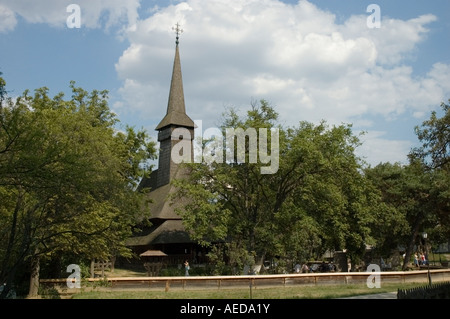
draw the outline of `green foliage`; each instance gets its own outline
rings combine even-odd
[[[430,204],[428,208],[432,213],[434,220],[431,224],[425,225],[433,238],[439,242],[446,242],[450,236],[450,188],[447,186],[450,185],[450,108],[449,104],[441,103],[442,115],[440,118],[435,110],[432,112],[429,119],[423,122],[421,126],[416,126],[415,131],[419,140],[422,144],[421,147],[412,149],[409,155],[411,166],[417,167],[417,170],[426,171],[421,174],[424,178],[419,182],[423,185],[421,189],[422,195],[426,197],[426,201]]]
[[[387,256],[391,250],[399,246],[405,247],[406,253],[406,260],[410,260],[414,249],[423,249],[424,244],[421,238],[421,233],[426,231],[434,244],[447,242],[450,235],[450,213],[450,193],[449,152],[450,120],[449,105],[441,104],[444,114],[442,118],[438,118],[436,112],[432,112],[429,120],[423,122],[422,127],[416,126],[415,131],[422,146],[412,149],[409,155],[409,165],[401,165],[397,163],[381,163],[375,167],[365,169],[365,175],[378,190],[381,195],[381,203],[379,212],[384,211],[383,218],[378,218],[379,222],[374,225],[373,232],[375,234],[378,251]],[[404,264],[404,268],[408,265]]]
[[[439,118],[436,111],[432,111],[430,118],[422,123],[422,126],[415,126],[415,132],[422,145],[419,147],[412,149],[409,156],[412,161],[417,158],[421,159],[430,168],[441,168],[448,171],[450,164],[450,105],[441,102],[441,106],[443,113],[442,117]]]
[[[227,272],[227,268],[228,268],[225,261],[227,259],[226,257],[225,244],[217,244],[212,246],[209,253],[208,252],[209,265],[210,265],[212,269],[211,271],[211,275],[220,275],[231,274],[231,270],[228,274]]]
[[[39,289],[39,295],[42,296],[43,299],[61,299],[61,296],[59,291],[54,287],[50,287],[40,286]]]
[[[224,253],[229,264],[238,269],[244,264],[261,263],[266,256],[301,261],[320,255],[327,249],[349,249],[355,259],[364,253],[365,244],[373,241],[371,226],[376,222],[373,215],[379,199],[375,189],[367,182],[362,174],[362,162],[353,154],[360,140],[352,134],[350,124],[330,128],[324,121],[317,125],[302,121],[297,127],[285,128],[277,124],[277,114],[265,100],[258,105],[253,105],[244,118],[240,118],[234,109],[225,114],[221,128],[225,137],[227,128],[257,129],[264,128],[279,129],[279,170],[273,174],[261,174],[261,162],[249,162],[250,150],[246,143],[246,161],[240,162],[236,157],[233,161],[196,164],[186,164],[190,173],[188,179],[173,182],[180,190],[173,199],[188,197],[192,202],[179,211],[192,237],[204,245],[220,242],[230,243]],[[208,150],[208,140],[203,145]],[[270,138],[267,144],[272,145]]]
[[[112,283],[106,278],[100,278],[99,280],[91,282],[89,282],[89,286],[94,287],[112,287]]]
[[[184,268],[180,267],[166,267],[168,268],[164,268],[159,272],[159,276],[165,277],[168,276],[183,276],[185,275],[185,271]],[[193,268],[191,266],[190,273],[192,273]]]
[[[107,259],[113,255],[129,255],[130,251],[125,245],[125,240],[130,236],[137,219],[150,214],[145,208],[145,195],[134,190],[140,179],[150,168],[144,164],[155,156],[155,144],[144,131],[137,131],[127,126],[124,132],[118,132],[115,126],[119,122],[114,113],[109,110],[107,100],[107,91],[95,91],[89,92],[77,87],[71,82],[72,98],[66,101],[62,93],[50,98],[47,87],[36,89],[33,97],[26,91],[14,101],[9,98],[3,99],[0,111],[0,192],[2,199],[0,206],[0,282],[11,281],[11,276],[18,265],[29,262],[33,257],[39,257],[41,261],[57,258],[63,254],[76,255],[77,264],[86,259]]]

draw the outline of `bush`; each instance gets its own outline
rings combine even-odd
[[[43,299],[61,299],[61,297],[59,291],[54,287],[47,287],[40,285],[38,293]]]
[[[160,273],[159,271],[159,276],[183,276],[184,274],[184,268],[173,267],[169,267],[167,268],[161,269]]]

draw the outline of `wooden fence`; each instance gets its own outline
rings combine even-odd
[[[450,282],[444,282],[440,283],[407,289],[398,289],[397,299],[450,299]]]
[[[403,271],[381,272],[376,273],[372,272],[347,272],[325,273],[288,274],[274,275],[253,275],[231,276],[199,276],[149,277],[118,277],[90,278],[85,280],[92,283],[99,282],[105,284],[106,282],[111,289],[135,289],[135,288],[164,290],[175,289],[221,289],[241,287],[251,287],[255,289],[273,286],[316,285],[353,284],[367,284],[371,276],[379,276],[380,284],[389,283],[405,283],[412,282],[419,283],[428,281],[428,272],[424,270],[420,271]],[[430,274],[432,278],[433,282],[441,282],[450,281],[450,269],[442,269],[438,270],[430,270]],[[66,279],[41,279],[40,282],[45,286],[55,286],[64,287],[66,284]]]
[[[114,271],[114,261],[98,261],[92,260],[91,263],[90,270],[91,278],[99,277],[104,278],[105,276],[105,271]],[[100,272],[100,274],[96,273]]]

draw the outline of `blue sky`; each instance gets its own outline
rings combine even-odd
[[[202,120],[204,128],[215,126],[226,107],[236,107],[244,112],[254,100],[267,99],[280,114],[280,123],[292,127],[302,120],[317,122],[324,118],[329,124],[352,123],[355,131],[367,131],[358,154],[374,165],[383,162],[406,162],[406,153],[418,143],[413,128],[428,118],[432,110],[440,111],[440,103],[450,99],[450,0],[412,1],[312,0],[308,1],[252,0],[123,1],[115,0],[0,0],[0,68],[11,96],[17,96],[27,89],[33,90],[46,85],[53,95],[61,91],[69,94],[69,83],[72,79],[85,90],[110,90],[110,106],[117,114],[122,123],[145,129],[155,137],[155,127],[165,114],[175,45],[174,24],[180,22],[184,31],[179,41],[187,112],[195,120]],[[69,28],[66,22],[71,13],[65,10],[70,3],[78,4],[81,10],[81,28]],[[368,28],[367,19],[373,12],[366,12],[370,4],[379,5],[381,18],[380,28]]]

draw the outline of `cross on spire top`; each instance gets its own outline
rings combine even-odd
[[[183,34],[183,29],[180,28],[180,24],[177,22],[174,28],[173,26],[172,29],[175,31],[176,35],[176,43],[178,46],[179,42],[179,36],[182,32]]]

